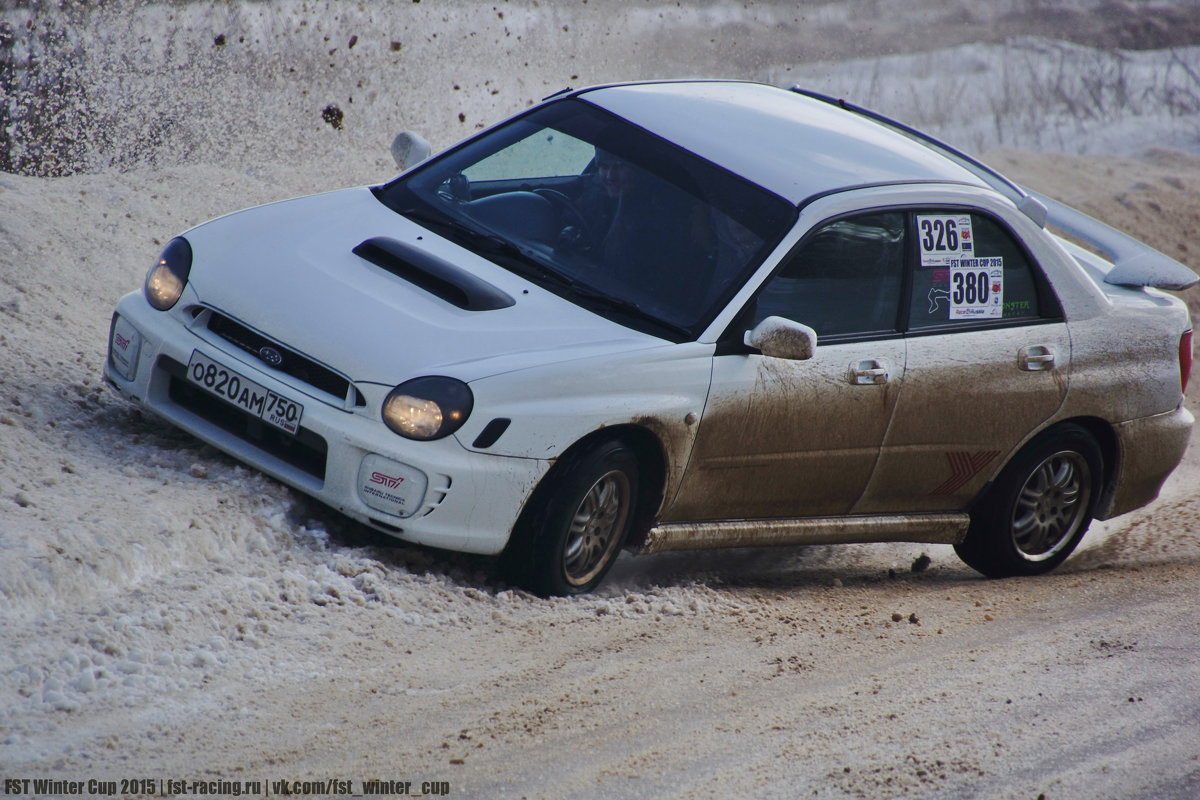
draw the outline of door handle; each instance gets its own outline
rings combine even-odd
[[[1055,354],[1051,346],[1039,345],[1020,348],[1018,355],[1018,364],[1021,369],[1027,371],[1043,371],[1052,369],[1055,364]]]
[[[849,383],[856,385],[876,385],[888,383],[889,373],[886,362],[876,359],[867,359],[856,362],[852,362],[849,366],[847,375]]]

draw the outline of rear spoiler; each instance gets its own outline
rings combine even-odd
[[[938,151],[971,171],[1013,202],[1027,216],[1042,228],[1049,223],[1101,251],[1113,262],[1114,266],[1104,277],[1106,283],[1125,286],[1145,286],[1162,289],[1182,290],[1200,282],[1200,277],[1188,267],[1151,247],[1077,210],[1043,195],[1017,185],[1001,174],[971,156],[936,138],[891,118],[840,99],[792,86],[791,91],[869,118]]]
[[[1027,194],[1042,203],[1047,211],[1047,222],[1101,251],[1114,263],[1103,279],[1106,283],[1127,286],[1145,286],[1162,289],[1183,290],[1200,282],[1200,277],[1188,267],[1163,253],[1073,208],[1041,194],[1026,189]]]

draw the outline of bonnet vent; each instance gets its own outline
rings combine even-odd
[[[412,245],[386,237],[374,237],[360,243],[352,250],[356,255],[449,303],[465,310],[478,311],[497,310],[515,305],[515,300],[503,291],[459,267]]]

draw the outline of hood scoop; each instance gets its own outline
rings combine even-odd
[[[497,310],[515,305],[515,300],[502,290],[454,264],[407,243],[386,237],[372,237],[355,246],[352,252],[367,261],[445,301],[461,309],[473,311]]]

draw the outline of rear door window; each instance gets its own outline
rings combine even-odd
[[[1004,227],[986,215],[957,211],[914,213],[916,246],[908,321],[909,330],[949,329],[980,324],[1039,319],[1043,316],[1058,317],[1059,313],[1048,292],[1041,291],[1037,274],[1024,250]]]

